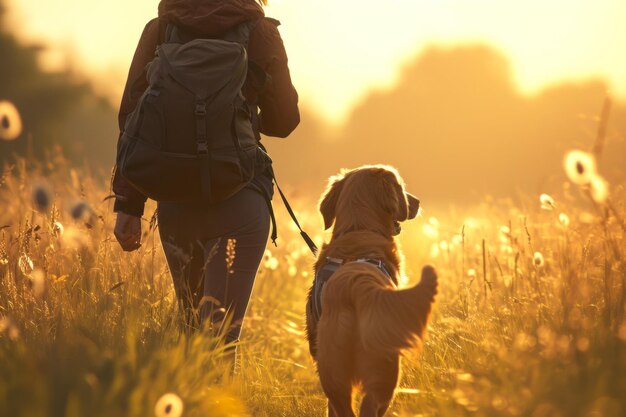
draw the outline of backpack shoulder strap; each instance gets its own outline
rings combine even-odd
[[[178,43],[183,44],[198,38],[197,35],[182,27],[173,23],[168,23],[165,30],[164,43]]]
[[[219,39],[235,42],[242,44],[247,50],[250,36],[261,20],[262,19],[256,19],[254,20],[246,21],[240,24],[235,26],[224,33]]]

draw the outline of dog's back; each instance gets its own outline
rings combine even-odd
[[[337,331],[348,331],[347,314],[355,315],[355,320],[350,322],[357,337],[354,343],[359,344],[365,351],[384,353],[398,353],[402,350],[415,347],[417,340],[422,337],[436,291],[436,274],[434,269],[428,266],[423,269],[421,282],[416,286],[401,290],[397,289],[382,272],[372,265],[362,263],[360,264],[348,264],[339,269],[326,285],[322,307],[325,314],[321,317],[318,327],[320,347],[325,332],[331,332],[335,327]]]

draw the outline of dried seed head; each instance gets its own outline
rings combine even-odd
[[[82,201],[79,201],[72,206],[70,210],[70,213],[73,219],[78,220],[85,220],[91,211],[89,206],[86,202]]]
[[[568,215],[564,213],[560,213],[558,218],[561,225],[565,227],[568,227],[570,223],[570,219]]]
[[[70,213],[73,219],[83,222],[86,227],[90,229],[94,226],[97,219],[97,215],[90,205],[86,202],[82,200],[78,200],[70,209]]]
[[[533,264],[537,267],[539,268],[544,266],[545,265],[545,261],[543,255],[539,252],[538,251],[534,253],[533,258]]]
[[[232,239],[230,237],[227,241],[226,252],[226,260],[225,258],[226,266],[227,270],[229,274],[233,274],[234,272],[233,267],[235,259],[236,253],[236,239]]]
[[[34,265],[32,260],[28,255],[24,254],[18,259],[18,266],[23,275],[28,276],[32,273],[34,269]]]
[[[42,212],[46,212],[49,208],[51,204],[53,198],[51,189],[47,184],[43,183],[39,183],[34,186],[32,196],[33,202],[37,211]]]
[[[5,101],[0,101],[0,140],[5,140],[9,141],[17,139],[22,134],[22,121],[19,113],[16,107],[11,102]]]

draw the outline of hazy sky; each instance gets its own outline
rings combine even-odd
[[[577,80],[600,76],[607,79],[615,93],[626,96],[626,0],[343,0],[271,0],[266,13],[282,21],[281,31],[289,54],[294,81],[303,101],[331,120],[339,121],[371,86],[382,88],[392,83],[403,63],[422,49],[434,43],[446,44],[485,42],[498,48],[510,57],[516,80],[523,91],[530,93],[559,80]],[[10,0],[10,25],[20,30],[24,39],[51,43],[55,48],[46,55],[47,65],[59,67],[69,56],[87,74],[97,79],[101,90],[115,98],[120,94],[131,57],[144,24],[156,14],[157,0]]]

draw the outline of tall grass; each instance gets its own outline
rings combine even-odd
[[[170,392],[182,398],[184,416],[322,416],[326,406],[303,333],[304,300],[311,278],[312,256],[284,215],[278,248],[269,247],[261,267],[243,331],[239,372],[232,378],[222,345],[213,337],[199,332],[188,337],[182,329],[170,279],[152,218],[154,206],[147,207],[142,247],[133,254],[122,253],[112,235],[113,218],[107,184],[71,167],[59,156],[44,166],[27,166],[24,160],[4,170],[0,186],[0,416],[153,416],[158,399]],[[438,267],[441,292],[421,354],[407,353],[400,388],[390,412],[402,416],[626,416],[626,254],[623,187],[614,185],[608,202],[597,204],[573,187],[548,210],[540,208],[539,196],[529,196],[521,207],[505,201],[490,201],[479,207],[433,214],[406,224],[400,239],[405,252],[407,281],[413,281],[424,263]],[[322,230],[316,211],[299,213],[308,230]],[[310,202],[298,201],[295,207],[314,207]]]

